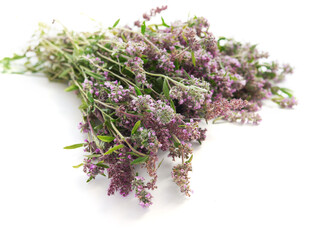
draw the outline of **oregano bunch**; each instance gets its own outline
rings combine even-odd
[[[148,24],[150,19],[167,8],[167,6],[150,10],[150,14],[143,14],[143,21],[137,20],[132,27],[128,26],[119,27],[120,18],[111,27],[92,32],[74,32],[61,25],[58,32],[51,32],[51,28],[42,24],[34,36],[36,44],[29,46],[24,54],[2,59],[1,64],[4,72],[12,72],[11,63],[16,60],[24,60],[23,72],[44,73],[50,81],[57,81],[68,85],[65,90],[75,92],[83,102],[79,107],[84,119],[79,125],[80,131],[87,134],[87,138],[81,143],[68,146],[64,149],[84,148],[86,154],[82,163],[74,167],[82,167],[88,178],[87,183],[100,175],[109,178],[108,196],[118,192],[125,197],[133,191],[141,206],[147,207],[152,204],[151,191],[157,188],[157,171],[162,162],[158,158],[158,150],[166,151],[172,160],[177,162],[171,171],[172,179],[187,197],[191,192],[188,174],[192,169],[192,144],[204,141],[206,137],[206,129],[199,128],[199,121],[214,122],[221,120],[234,122],[258,124],[262,119],[256,112],[261,108],[263,100],[270,99],[281,107],[291,108],[297,103],[290,89],[279,87],[278,83],[284,81],[286,74],[292,73],[292,68],[287,64],[280,66],[277,62],[267,60],[269,54],[258,51],[257,46],[222,37],[217,39],[209,30],[209,23],[204,17],[194,17],[184,22],[178,20],[168,25],[162,17],[159,24]],[[139,167],[145,168],[150,178],[146,179],[138,174]]]

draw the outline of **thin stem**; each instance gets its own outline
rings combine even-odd
[[[180,144],[181,146],[181,142],[180,141],[174,133],[172,136],[174,140]],[[184,164],[184,153],[182,150],[181,153],[182,164]]]
[[[98,43],[97,42],[97,46],[106,51],[113,54],[117,53],[120,54],[123,58],[130,59],[129,57],[119,52],[114,51],[109,49]]]
[[[94,101],[102,105],[112,109],[114,110],[118,109],[112,106],[102,102],[96,99],[94,99]]]
[[[188,89],[188,87],[181,83],[176,81],[169,77],[165,75],[161,74],[157,74],[144,71],[144,73],[151,76],[155,76],[162,77],[172,82],[176,85],[178,85],[184,88]]]
[[[124,113],[122,114],[126,115],[130,117],[133,117],[142,118],[143,116],[136,115],[121,111],[122,110],[118,110],[121,108],[116,108],[102,102],[98,100],[94,99],[94,101],[102,105],[112,109],[117,110],[121,113]]]
[[[112,54],[116,52],[114,51],[109,49],[98,43],[97,42],[97,46],[108,52],[112,53]]]
[[[119,65],[119,72],[121,72],[120,66],[123,67],[124,65],[118,62],[113,60],[114,59],[109,58],[106,56],[98,52],[97,53],[101,58],[105,58],[104,59],[109,61],[115,64]],[[135,73],[131,71],[131,70],[127,68],[127,70],[133,74],[135,74]]]
[[[186,48],[178,54],[174,57],[177,57],[188,50],[190,48],[188,47]]]
[[[131,150],[137,154],[141,155],[142,156],[147,156],[147,155],[140,152],[136,150],[130,145],[126,139],[118,130],[114,125],[112,121],[110,121],[110,123],[113,128],[123,141],[125,141],[127,145],[128,145]]]
[[[117,74],[96,64],[90,59],[83,57],[84,59],[88,60],[91,64],[100,69],[109,73],[113,75],[121,80],[122,80],[128,85],[130,85],[137,86],[134,84],[129,80],[120,76]],[[88,70],[90,70],[86,68],[82,66],[84,68]]]
[[[95,132],[94,132],[89,119],[89,117],[87,114],[87,121],[92,135],[94,139],[96,139],[96,135]],[[98,147],[101,147],[97,144],[96,143],[98,150],[99,148],[100,153],[103,153],[102,149]]]

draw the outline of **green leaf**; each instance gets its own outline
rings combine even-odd
[[[158,170],[164,160],[164,157],[160,162],[157,167]]]
[[[189,80],[193,80],[192,79],[188,73],[187,73],[185,69],[184,70],[184,71],[187,76]]]
[[[138,153],[131,152],[127,152],[127,154],[132,155],[139,157],[141,155],[136,154]]]
[[[291,90],[287,88],[280,88],[280,90],[291,98],[293,95],[292,90]]]
[[[152,32],[153,33],[157,32],[156,31],[153,27],[149,26],[148,27]]]
[[[104,142],[110,143],[111,142],[116,138],[112,136],[102,136],[98,135],[98,137],[97,135],[98,139]]]
[[[113,28],[115,28],[118,24],[120,20],[119,18],[114,24],[112,27]]]
[[[271,90],[272,94],[277,95],[280,88],[278,86],[274,86],[270,88],[272,89]]]
[[[145,22],[144,20],[141,26],[141,33],[144,35],[145,34],[146,26]]]
[[[88,108],[88,106],[84,101],[79,107],[79,109],[83,109],[84,110]]]
[[[163,27],[164,26],[170,28],[170,26],[166,24],[163,18],[161,17]]]
[[[169,99],[170,99],[169,88],[168,83],[166,77],[163,82],[163,92],[166,98]]]
[[[272,101],[280,105],[280,102],[285,98],[282,96],[278,96],[280,97],[275,97],[271,99]]]
[[[79,88],[75,85],[72,85],[68,87],[63,90],[67,92],[73,91],[78,89]]]
[[[80,164],[72,167],[74,168],[78,168],[84,165],[83,164],[83,163]]]
[[[175,70],[178,70],[180,68],[180,64],[178,60],[179,59],[175,59],[174,63],[175,67]]]
[[[88,98],[88,99],[92,104],[94,101],[94,100],[92,95],[89,91],[87,94]]]
[[[183,32],[182,35],[181,35],[187,44],[188,44],[188,40],[185,36]]]
[[[23,55],[14,54],[14,56],[10,59],[13,60],[18,60],[23,58],[27,56],[25,54]]]
[[[71,68],[68,68],[66,69],[57,77],[62,78],[66,75],[71,71]]]
[[[186,161],[186,163],[190,163],[192,160],[193,159],[193,155],[190,156],[192,157],[188,158],[190,159]]]
[[[107,151],[107,152],[103,154],[106,155],[110,154],[119,149],[123,148],[125,146],[122,144],[115,146]]]
[[[228,39],[224,37],[220,37],[217,42],[218,47],[220,51],[226,50],[224,49],[226,48],[219,43],[221,42],[219,41],[226,40]]]
[[[142,95],[141,91],[140,90],[136,85],[134,88],[137,95],[138,96]]]
[[[64,147],[64,149],[75,149],[83,146],[85,144],[83,143],[79,143],[81,144],[76,144]]]
[[[90,182],[93,178],[91,175],[88,180],[85,182]]]
[[[176,114],[176,109],[173,101],[172,100],[171,98],[170,101],[170,105],[171,107],[174,111]]]
[[[95,130],[99,130],[103,128],[103,124],[100,124],[94,127]]]
[[[148,160],[149,156],[143,156],[145,157],[140,157],[132,161],[131,164],[138,164],[146,162]]]
[[[257,46],[257,44],[255,44],[250,47],[250,51],[253,51]]]
[[[195,58],[194,51],[191,51],[192,58],[192,62],[195,67],[196,65],[196,59]]]
[[[96,158],[102,156],[99,154],[92,154],[90,155],[84,155],[84,157],[89,158]]]
[[[153,91],[151,89],[147,88],[145,88],[144,91],[145,93],[149,94]]]
[[[104,161],[101,161],[97,163],[96,166],[105,168],[109,168],[110,167],[106,165],[105,166]]]
[[[131,133],[132,135],[136,132],[139,127],[141,123],[140,119],[139,121],[137,121],[132,129]]]
[[[220,67],[224,70],[225,70],[224,65],[219,59],[218,63],[219,62]],[[227,74],[226,72],[225,76]]]
[[[86,69],[84,69],[85,73],[86,73],[90,76],[98,80],[105,80],[105,77],[99,74],[95,73],[92,72]]]
[[[5,72],[11,69],[11,63],[12,61],[21,59],[26,57],[27,56],[23,55],[14,54],[14,56],[12,58],[6,57],[0,60],[0,62],[3,66],[3,72]]]

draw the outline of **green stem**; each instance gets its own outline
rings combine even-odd
[[[180,144],[181,146],[181,142],[180,141],[174,133],[172,136],[174,140]],[[181,153],[182,164],[184,164],[184,153],[182,150]]]
[[[115,132],[119,135],[122,140],[126,142],[126,143],[132,151],[139,155],[143,156],[147,156],[147,155],[140,152],[139,152],[132,147],[128,142],[126,139],[118,130],[114,125],[112,121],[110,121],[110,123]]]
[[[162,77],[170,81],[176,85],[178,85],[186,89],[187,89],[189,88],[185,85],[179,82],[178,82],[167,76],[162,74],[157,74],[144,71],[145,74],[152,76]]]

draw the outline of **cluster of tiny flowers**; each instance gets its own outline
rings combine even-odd
[[[151,199],[154,197],[150,194],[150,193],[146,191],[146,187],[147,188],[144,182],[145,179],[143,177],[137,176],[136,176],[133,181],[132,185],[135,190],[135,198],[136,196],[139,200],[139,202],[140,206],[145,207],[149,207],[152,203]]]
[[[202,47],[197,39],[196,32],[194,29],[190,28],[186,28],[183,32],[183,34],[181,34],[180,38],[182,38],[181,41],[184,44],[188,46],[191,50],[196,51],[200,49]]]
[[[95,164],[91,163],[91,159],[85,159],[84,161],[83,170],[89,177],[94,179],[97,175],[104,175],[104,173],[105,169],[103,167],[99,167]]]
[[[240,99],[232,99],[228,101],[228,100],[224,98],[218,97],[212,102],[208,108],[207,113],[206,119],[214,119],[220,117],[227,119],[232,115],[234,109],[235,110],[240,110],[247,106],[248,105],[248,101]]]
[[[154,107],[155,103],[154,99],[149,95],[142,95],[144,96],[139,95],[137,99],[133,99],[131,102],[132,108],[133,110],[139,112],[137,113],[141,113],[147,110],[149,110]]]
[[[157,61],[159,62],[158,67],[160,69],[162,69],[167,72],[171,72],[174,71],[175,66],[174,64],[167,55],[167,51],[166,50],[162,50],[162,53],[160,59]]]
[[[138,86],[145,85],[150,88],[153,85],[147,84],[146,79],[146,75],[143,71],[143,62],[141,58],[139,57],[133,57],[133,58],[128,60],[125,64],[135,75],[135,79],[136,83]]]
[[[191,190],[189,185],[190,183],[188,175],[189,170],[190,171],[192,171],[192,168],[191,163],[184,163],[182,164],[178,164],[178,165],[173,167],[171,174],[172,177],[174,182],[180,187],[180,191],[185,194],[185,195],[190,196]]]
[[[190,143],[185,143],[184,141],[180,141],[182,142],[178,144],[172,144],[169,149],[169,154],[168,156],[172,157],[172,158],[174,162],[176,158],[181,158],[188,159],[190,155],[192,152],[192,144]]]
[[[153,109],[153,113],[157,122],[164,125],[169,123],[172,121],[174,121],[174,111],[171,107],[160,100],[158,100],[155,105]]]
[[[200,109],[205,100],[205,96],[200,92],[195,89],[190,87],[186,88],[184,88],[180,86],[175,86],[171,88],[170,92],[170,96],[172,99],[176,99],[180,105],[185,104],[188,108],[195,109]]]
[[[156,153],[161,145],[158,140],[156,135],[155,131],[148,129],[140,127],[135,134],[132,135],[131,140],[141,145],[141,148],[144,148],[151,152]]]
[[[127,44],[126,48],[126,52],[131,56],[141,56],[146,48],[146,46],[144,42],[138,42],[128,41]]]
[[[92,89],[93,85],[93,82],[87,79],[85,79],[83,83],[82,82],[83,90],[86,90],[91,92],[89,93],[93,93],[93,87]]]
[[[147,111],[153,116],[155,121],[162,125],[168,124],[169,122],[174,121],[175,113],[174,115],[174,110],[168,105],[162,101],[160,100],[155,101],[150,95],[146,95],[144,96],[138,96],[138,98],[131,101],[132,109],[140,113]]]
[[[88,125],[87,123],[80,122],[78,126],[78,130],[79,129],[84,133],[88,133],[89,132]]]
[[[204,134],[198,126],[198,122],[194,122],[191,118],[190,122],[189,122],[185,124],[185,128],[183,130],[184,135],[187,136],[189,141],[196,140],[198,140],[203,141],[205,138]]]
[[[227,119],[228,120],[232,122],[237,122],[242,124],[247,123],[251,123],[256,125],[257,124],[262,120],[259,114],[258,114],[254,112],[250,112],[246,110],[243,110],[239,111],[232,111],[229,115]]]
[[[110,160],[109,164],[109,168],[107,170],[109,177],[111,180],[108,191],[108,195],[112,195],[116,192],[114,191],[119,191],[120,194],[125,197],[126,196],[131,192],[132,188],[132,180],[133,182],[132,170],[130,164],[130,158],[132,157],[127,156],[126,157],[124,153],[119,153],[114,159]]]
[[[296,105],[297,105],[297,100],[293,96],[291,97],[281,98],[277,98],[271,99],[275,102],[282,108],[291,108]]]
[[[115,103],[128,101],[130,98],[130,90],[128,89],[123,89],[125,88],[121,85],[119,85],[117,81],[113,82],[105,82],[105,86],[110,92],[108,95],[108,96],[112,102],[116,102]]]

